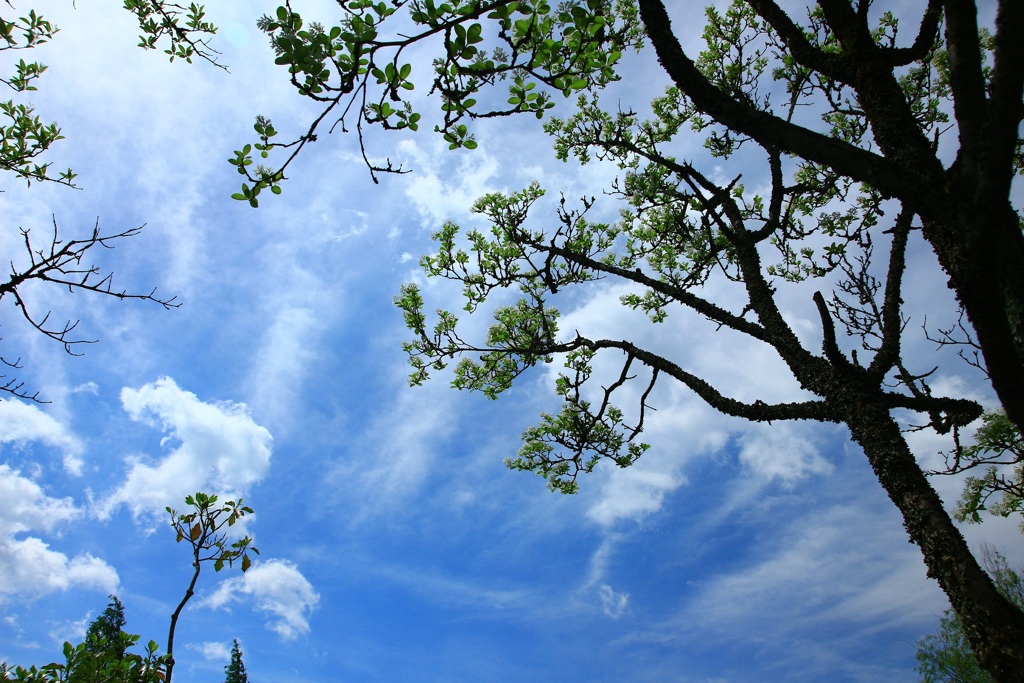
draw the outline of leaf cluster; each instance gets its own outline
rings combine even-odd
[[[205,6],[191,3],[187,6],[162,0],[124,0],[123,8],[136,16],[141,33],[138,46],[144,49],[157,49],[165,39],[168,45],[163,51],[172,63],[176,59],[181,59],[191,64],[194,56],[226,70],[225,66],[218,62],[219,53],[210,46],[210,38],[217,33],[217,27],[206,19]]]
[[[975,431],[973,444],[964,447],[957,441],[955,449],[946,455],[946,469],[936,474],[956,474],[982,467],[984,475],[967,477],[961,497],[953,515],[960,521],[979,524],[982,520],[981,513],[986,511],[993,515],[1004,517],[1024,512],[1024,438],[1014,424],[1001,409],[982,414],[982,426]],[[1024,533],[1024,521],[1020,527]]]
[[[242,572],[248,571],[252,563],[249,552],[259,556],[259,550],[252,546],[252,539],[248,536],[231,542],[226,530],[246,516],[253,513],[252,508],[242,505],[242,500],[226,501],[218,506],[218,496],[199,492],[185,498],[185,503],[193,508],[191,512],[180,513],[169,507],[165,508],[171,518],[171,526],[176,531],[176,542],[188,541],[193,550],[194,566],[198,567],[198,563],[212,561],[214,570],[220,572],[226,565],[230,567],[239,559]]]
[[[142,654],[127,652],[119,659],[101,653],[112,644],[100,639],[86,641],[74,646],[66,641],[63,648],[64,662],[54,662],[40,667],[32,666],[28,668],[17,666],[9,669],[6,664],[0,664],[0,680],[24,683],[164,683],[166,679],[166,656],[157,655],[158,645],[152,640],[145,646]],[[140,636],[122,632],[114,646],[123,652],[138,643]],[[98,647],[101,654],[96,653]]]
[[[140,636],[123,632],[125,619],[122,605],[116,596],[110,596],[111,600],[104,612],[89,625],[84,641],[75,646],[65,641],[63,648],[64,661],[51,663],[38,667],[10,667],[0,663],[0,681],[19,681],[27,683],[162,683],[166,681],[167,655],[157,655],[158,644],[150,640],[141,654],[128,651],[139,643]]]
[[[354,122],[364,159],[375,181],[379,172],[403,173],[402,166],[370,161],[363,139],[363,125],[377,125],[387,130],[418,130],[423,120],[422,102],[412,93],[423,80],[411,51],[439,43],[441,56],[433,61],[429,92],[439,94],[441,120],[433,127],[453,149],[474,149],[477,145],[468,121],[529,112],[539,118],[554,106],[553,95],[569,96],[584,89],[599,88],[618,78],[615,70],[624,50],[639,47],[641,39],[636,10],[632,3],[596,0],[552,6],[547,0],[452,0],[438,4],[435,0],[350,0],[339,3],[343,16],[332,25],[307,21],[288,3],[258,22],[277,54],[276,62],[288,69],[292,84],[300,94],[325,105],[306,132],[290,143],[270,142],[260,134],[263,146],[246,145],[229,161],[248,179],[241,192],[232,196],[252,204],[259,191],[283,181],[285,169],[305,145],[316,140],[319,129],[329,116],[345,131]],[[291,150],[285,160],[274,168],[249,170],[252,149],[263,152],[278,148]],[[504,106],[485,96],[491,87],[507,79],[509,92]]]
[[[8,100],[0,103],[0,171],[9,172],[31,184],[32,181],[53,181],[71,186],[76,175],[70,168],[53,177],[50,172],[50,163],[36,161],[55,142],[63,138],[56,123],[44,124],[31,105]],[[8,20],[0,16],[0,53],[32,49],[47,42],[60,30],[33,9],[27,15]],[[35,83],[49,67],[38,62],[20,59],[14,64],[15,73],[7,78],[0,77],[0,82],[19,93],[38,90]]]

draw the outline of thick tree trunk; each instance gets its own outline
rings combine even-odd
[[[923,133],[903,95],[891,65],[885,62],[866,33],[853,31],[868,43],[860,48],[865,54],[854,71],[854,86],[871,127],[873,137],[883,155],[905,169],[912,191],[902,192],[883,187],[882,192],[891,192],[920,216],[924,226],[923,235],[933,249],[975,331],[993,387],[1009,418],[1024,432],[1024,240],[1019,219],[1009,201],[1012,178],[1012,152],[1016,144],[1015,126],[1007,133],[996,104],[985,98],[979,63],[973,84],[977,97],[967,97],[965,84],[954,89],[959,95],[955,108],[961,146],[956,162],[947,171],[934,152],[934,142]],[[977,24],[968,21],[967,34],[977,36]],[[1014,90],[1016,102],[1020,106],[1019,90]]]
[[[1024,432],[1024,241],[1018,217],[1005,199],[984,197],[982,180],[951,184],[947,205],[949,211],[944,220],[938,217],[924,217],[924,235],[934,250],[974,329],[992,385],[1008,417]]]
[[[863,449],[880,483],[902,514],[910,540],[919,546],[925,558],[929,576],[937,580],[962,621],[966,635],[980,662],[1000,683],[1024,682],[1024,614],[999,594],[989,576],[979,565],[910,451],[897,424],[883,405],[880,392],[870,388],[855,392],[847,388],[841,401],[846,407],[847,419],[853,438]]]

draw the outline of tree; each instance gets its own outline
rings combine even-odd
[[[242,505],[242,498],[237,501],[227,501],[216,507],[218,496],[198,492],[193,496],[187,496],[184,501],[192,508],[192,512],[180,513],[168,507],[172,527],[176,532],[176,542],[187,541],[191,547],[193,574],[184,595],[171,616],[167,641],[166,668],[166,683],[171,683],[175,661],[173,655],[175,630],[182,610],[193,595],[204,563],[212,563],[215,571],[220,572],[225,565],[230,566],[237,560],[243,573],[250,568],[252,562],[249,552],[259,555],[259,550],[252,545],[252,539],[247,535],[231,543],[225,527],[230,527],[254,510]]]
[[[6,662],[0,663],[0,681],[10,680],[25,683],[171,683],[174,665],[173,648],[175,630],[182,610],[193,595],[203,563],[211,562],[217,572],[239,560],[243,573],[252,565],[249,553],[260,554],[248,535],[230,543],[226,530],[254,510],[242,505],[241,499],[216,505],[218,496],[201,493],[184,498],[193,511],[183,513],[167,508],[178,543],[186,539],[192,550],[192,577],[183,597],[171,616],[168,634],[167,653],[158,655],[159,645],[151,639],[140,654],[126,652],[138,643],[140,636],[124,632],[125,617],[121,602],[113,595],[105,611],[89,626],[85,640],[77,646],[65,641],[63,649],[64,663],[55,662],[39,667],[8,667]],[[246,680],[243,665],[241,669],[242,681]],[[239,663],[241,667],[241,654],[238,650]]]
[[[1002,682],[1024,678],[1024,613],[1001,596],[970,550],[908,447],[896,417],[910,411],[937,432],[954,434],[982,415],[981,405],[961,397],[936,395],[928,383],[929,371],[903,355],[908,312],[901,297],[908,245],[922,238],[933,251],[967,319],[962,336],[941,330],[937,341],[972,348],[1012,424],[1024,427],[1024,244],[1010,188],[1024,161],[1018,130],[1024,74],[1024,4],[998,1],[994,31],[980,28],[974,1],[928,0],[913,37],[904,41],[896,15],[872,10],[870,0],[819,0],[802,20],[770,0],[738,0],[724,10],[709,9],[704,50],[694,59],[685,51],[663,0],[580,0],[552,6],[545,0],[417,0],[386,2],[355,0],[341,4],[340,21],[308,24],[290,2],[260,22],[299,93],[323,104],[322,111],[294,141],[279,143],[269,118],[256,117],[257,142],[245,145],[229,161],[246,179],[235,198],[255,206],[263,188],[279,195],[289,166],[324,125],[354,126],[372,174],[404,171],[399,164],[371,162],[360,133],[365,126],[414,131],[423,123],[422,100],[408,96],[422,78],[404,54],[435,43],[430,92],[439,95],[441,113],[434,128],[454,148],[475,148],[472,121],[524,113],[543,118],[559,96],[581,95],[575,114],[546,123],[560,158],[617,163],[623,174],[606,192],[620,200],[625,215],[619,223],[591,222],[594,199],[558,204],[542,226],[529,213],[545,206],[541,186],[479,199],[473,207],[487,225],[466,233],[450,222],[437,232],[438,252],[422,259],[428,275],[463,284],[468,313],[478,312],[496,293],[518,290],[519,302],[492,310],[496,321],[482,340],[466,340],[455,314],[442,310],[431,324],[419,288],[407,285],[396,299],[414,336],[408,345],[415,385],[456,359],[453,385],[497,397],[529,368],[560,358],[566,367],[555,385],[563,408],[524,433],[522,448],[509,466],[537,472],[565,494],[603,458],[626,468],[649,448],[639,441],[655,384],[667,380],[683,384],[722,413],[755,421],[812,420],[845,424],[904,520],[904,526],[955,610],[983,667]],[[740,401],[702,378],[683,353],[656,352],[639,341],[557,331],[559,301],[603,278],[631,286],[622,303],[649,314],[652,324],[685,312],[773,350],[810,397],[776,404]],[[601,106],[600,88],[615,79],[622,52],[648,40],[673,85],[652,103],[653,119]],[[817,311],[821,349],[805,347],[777,304],[780,292],[796,292]],[[697,130],[719,163],[733,163],[732,181],[720,182],[677,157],[679,139]],[[708,298],[710,284],[734,289],[745,302],[736,308]],[[612,396],[637,379],[643,383],[629,411],[616,406]],[[622,359],[608,384],[596,387],[609,355]],[[756,194],[739,182],[742,175],[764,180],[769,189]],[[265,161],[276,151],[287,156],[275,166],[253,165],[254,150]],[[500,81],[508,85],[507,104],[491,92]]]
[[[248,683],[248,679],[244,663],[242,659],[242,652],[236,638],[233,642],[230,663],[225,668],[226,677],[224,683]]]
[[[110,649],[118,647],[120,635],[126,622],[123,605],[116,596],[110,595],[110,601],[104,612],[91,623],[87,630],[85,640],[86,650],[96,655],[108,650],[114,659],[123,659],[124,649]]]
[[[52,311],[40,311],[32,303],[31,289],[41,286],[156,303],[166,309],[178,307],[175,298],[158,296],[155,289],[148,292],[133,292],[114,286],[113,274],[89,262],[98,248],[112,249],[124,240],[138,235],[143,227],[109,231],[101,229],[98,222],[81,237],[67,239],[61,235],[55,216],[51,231],[33,233],[30,228],[19,227],[23,252],[10,255],[10,270],[7,281],[0,280],[0,299],[11,299],[26,324],[43,335],[61,344],[69,355],[80,355],[79,348],[94,341],[77,335],[78,319],[54,320]],[[74,188],[77,175],[72,169],[54,171],[52,162],[42,160],[53,144],[64,138],[57,123],[44,124],[31,104],[11,99],[0,103],[0,172],[28,182],[51,182]],[[124,7],[139,19],[140,47],[151,50],[166,45],[165,54],[191,62],[195,56],[217,65],[216,55],[203,36],[215,33],[216,28],[204,19],[204,8],[193,4],[188,7],[159,0],[125,0]],[[0,53],[16,53],[37,47],[53,39],[59,29],[31,8],[24,16],[9,18],[0,15]],[[0,391],[24,399],[41,401],[39,392],[26,387],[26,383],[10,373],[22,369],[20,356],[0,352],[0,364],[6,368],[0,375]],[[20,96],[37,89],[37,83],[48,67],[40,63],[19,59],[11,76],[0,81]],[[9,1],[3,8],[13,10],[15,6]]]
[[[456,359],[453,386],[497,397],[528,369],[559,358],[566,367],[555,385],[563,407],[527,431],[511,467],[540,473],[556,491],[573,492],[579,476],[605,458],[627,467],[649,448],[638,441],[656,384],[676,381],[725,414],[761,422],[808,419],[845,424],[904,520],[905,528],[952,604],[981,663],[999,681],[1024,677],[1024,613],[1004,599],[972,554],[907,445],[897,415],[916,413],[929,429],[955,436],[982,413],[982,406],[960,397],[936,395],[928,383],[929,370],[903,354],[909,317],[902,295],[908,245],[922,238],[935,254],[968,321],[936,338],[973,352],[1017,431],[1024,425],[1024,242],[1010,187],[1024,160],[1018,132],[1024,83],[1024,4],[1000,0],[994,30],[979,28],[974,1],[928,0],[911,40],[904,40],[898,17],[872,10],[870,0],[821,0],[800,20],[771,0],[738,0],[724,10],[708,9],[702,54],[688,56],[662,0],[578,0],[553,6],[545,0],[351,1],[340,4],[340,21],[306,23],[290,2],[260,21],[298,92],[324,106],[305,132],[282,144],[269,117],[256,117],[257,142],[238,149],[230,161],[245,179],[235,198],[257,206],[261,191],[280,192],[287,168],[325,125],[355,127],[370,173],[405,171],[399,163],[371,161],[363,142],[363,126],[415,131],[423,122],[423,100],[407,95],[422,78],[405,56],[410,48],[436,44],[430,93],[437,93],[441,111],[434,128],[453,148],[475,148],[472,121],[529,112],[542,119],[559,96],[580,95],[575,113],[546,123],[560,158],[618,163],[621,178],[605,192],[618,198],[624,217],[615,224],[590,219],[596,199],[558,203],[540,226],[531,214],[546,208],[540,186],[482,197],[473,205],[487,227],[465,233],[449,222],[437,234],[438,252],[422,259],[427,274],[463,284],[466,312],[477,313],[500,293],[518,290],[518,303],[493,308],[494,323],[483,340],[467,339],[454,313],[442,311],[430,322],[418,287],[408,284],[397,299],[414,338],[407,343],[415,385]],[[558,333],[559,303],[603,278],[630,286],[622,302],[658,321],[686,313],[774,351],[809,397],[778,404],[739,401],[704,379],[682,349],[670,356],[630,339]],[[615,79],[621,53],[648,40],[673,85],[652,103],[653,118],[601,105],[600,88]],[[821,348],[807,348],[779,308],[780,292],[800,296],[819,317]],[[677,156],[680,140],[692,131],[702,133],[708,150],[734,179],[722,182]],[[633,381],[642,382],[628,411],[612,402]],[[743,298],[737,307],[710,298],[711,284]],[[286,154],[276,165],[253,164],[253,152]],[[769,185],[758,193],[741,184],[741,173]],[[610,361],[619,367],[605,386],[595,386]],[[506,103],[491,93],[499,81],[508,86]]]
[[[917,658],[919,663],[918,670],[922,675],[922,683],[992,683],[993,678],[981,668],[965,636],[961,622],[953,611],[947,610],[940,621],[939,632],[925,637],[918,641]],[[1019,573],[1011,569],[1004,555],[996,551],[985,550],[984,563],[1000,592],[1019,608],[1024,609],[1024,582]]]

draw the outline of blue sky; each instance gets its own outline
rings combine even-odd
[[[371,182],[352,135],[323,135],[290,170],[284,193],[255,210],[228,198],[241,180],[225,160],[252,136],[253,115],[268,114],[285,137],[314,111],[294,93],[253,23],[276,3],[209,3],[228,74],[204,64],[168,64],[160,53],[138,51],[132,16],[109,4],[78,1],[44,10],[63,31],[35,57],[50,66],[33,100],[44,119],[59,120],[65,136],[49,158],[78,172],[81,190],[2,181],[3,253],[15,253],[18,226],[45,234],[54,216],[64,234],[147,225],[141,235],[99,256],[124,288],[178,296],[176,310],[41,289],[31,293],[38,307],[81,322],[82,336],[99,339],[76,358],[22,326],[10,301],[0,308],[4,352],[23,356],[23,378],[52,402],[0,401],[0,661],[41,664],[57,658],[64,639],[78,640],[113,591],[125,603],[129,630],[164,644],[169,616],[188,582],[189,556],[173,539],[163,509],[197,490],[242,496],[257,512],[246,527],[263,553],[250,572],[205,573],[177,631],[179,683],[220,682],[232,638],[240,640],[251,681],[265,681],[682,681],[914,681],[914,645],[947,605],[861,455],[842,428],[800,423],[757,427],[717,415],[679,387],[660,386],[646,438],[653,449],[628,471],[599,467],[574,497],[551,494],[540,479],[502,466],[540,411],[556,409],[551,368],[538,369],[496,402],[450,390],[443,376],[421,388],[407,388],[403,320],[390,301],[403,282],[420,281],[431,306],[458,307],[458,288],[424,281],[416,263],[444,219],[471,224],[470,203],[484,192],[520,189],[533,180],[571,199],[607,188],[615,169],[557,163],[536,119],[479,127],[480,150],[454,153],[435,135],[371,135],[371,153],[407,161],[414,174]],[[565,302],[563,327],[631,335],[689,362],[737,398],[784,399],[798,391],[776,357],[683,315],[656,327],[616,303],[622,288],[603,282]],[[933,388],[992,402],[989,391],[971,369],[913,335],[925,318],[952,323],[950,300],[930,252],[917,243],[907,279],[908,340],[923,365],[939,365]],[[630,58],[616,96],[639,108],[665,83],[650,52]],[[963,529],[973,545],[991,543],[1019,565],[1024,553],[1015,521]],[[784,311],[811,346],[821,337],[808,290],[781,290]],[[948,443],[919,431],[907,437],[925,463]],[[962,482],[946,478],[934,482],[952,507]],[[309,3],[308,15],[331,18],[331,2]],[[697,138],[682,154],[707,163]],[[617,207],[604,197],[595,211],[614,217]],[[680,26],[700,14],[680,11]]]

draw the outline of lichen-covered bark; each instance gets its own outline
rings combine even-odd
[[[965,632],[980,662],[1000,682],[1024,681],[1024,615],[999,594],[989,576],[980,566],[913,457],[897,424],[885,409],[881,409],[877,389],[849,387],[838,388],[836,403],[843,405],[845,419],[854,439],[863,449],[881,485],[902,514],[909,537],[922,551],[930,576],[938,581],[963,623]]]

